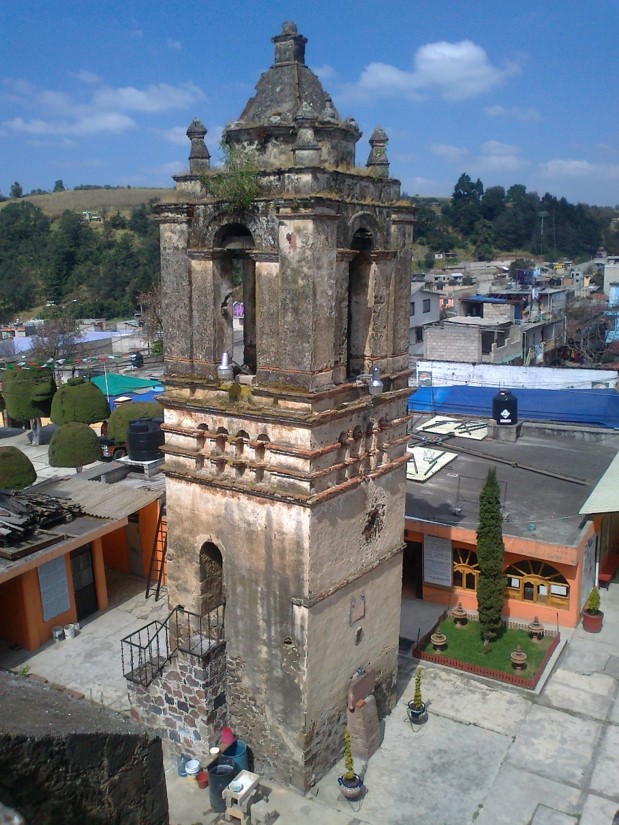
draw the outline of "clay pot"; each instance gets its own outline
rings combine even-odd
[[[595,614],[590,613],[585,609],[582,614],[582,623],[585,631],[593,633],[597,633],[601,631],[603,622],[603,612],[599,611]]]
[[[341,793],[347,800],[354,800],[359,798],[363,790],[363,780],[355,773],[352,779],[346,779],[343,775],[338,778]]]

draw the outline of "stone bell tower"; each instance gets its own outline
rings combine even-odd
[[[413,217],[410,207],[400,204],[399,182],[389,177],[385,132],[374,131],[367,167],[355,167],[355,146],[361,135],[354,119],[342,120],[318,79],[305,64],[305,39],[291,22],[274,38],[275,62],[260,79],[240,118],[225,129],[224,140],[247,159],[257,191],[244,208],[209,185],[213,170],[203,143],[205,128],[195,119],[187,132],[191,142],[189,173],[176,176],[176,202],[160,206],[163,302],[165,309],[165,410],[168,535],[168,585],[170,602],[200,614],[225,601],[226,697],[231,725],[255,752],[256,768],[304,789],[341,755],[348,685],[358,666],[375,668],[379,711],[384,715],[393,705],[397,665],[405,493],[408,310]],[[241,330],[233,326],[233,300],[245,306]],[[227,366],[234,352],[238,367]]]

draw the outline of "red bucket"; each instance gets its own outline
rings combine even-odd
[[[220,743],[225,748],[232,744],[237,740],[231,728],[226,726],[222,728]]]
[[[201,789],[205,789],[208,785],[208,771],[200,771],[196,776],[197,785]]]

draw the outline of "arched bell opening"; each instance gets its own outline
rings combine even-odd
[[[218,232],[215,238],[215,245],[224,251],[220,260],[221,290],[221,311],[224,322],[224,343],[221,349],[230,353],[234,362],[241,364],[245,373],[255,374],[257,366],[256,345],[256,280],[255,263],[249,252],[256,247],[253,236],[247,227],[239,223],[225,224]],[[235,341],[233,322],[235,314],[242,326],[242,340]]]
[[[370,337],[372,310],[370,298],[371,272],[372,263],[371,252],[374,247],[373,233],[363,227],[355,230],[350,247],[357,252],[349,265],[348,312],[347,369],[347,376],[352,377],[369,371]]]

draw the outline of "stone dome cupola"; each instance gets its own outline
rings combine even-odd
[[[319,79],[305,63],[305,46],[308,39],[298,33],[295,23],[285,22],[280,33],[272,38],[274,45],[274,63],[260,78],[256,86],[256,94],[247,103],[239,118],[224,130],[223,139],[232,146],[240,145],[254,152],[258,167],[265,170],[296,167],[295,156],[303,166],[314,165],[355,166],[355,145],[362,135],[353,119],[341,120],[330,96],[325,92]],[[318,147],[311,154],[305,150],[309,145]],[[298,147],[304,147],[302,152],[294,152]],[[307,129],[314,131],[312,139]]]

